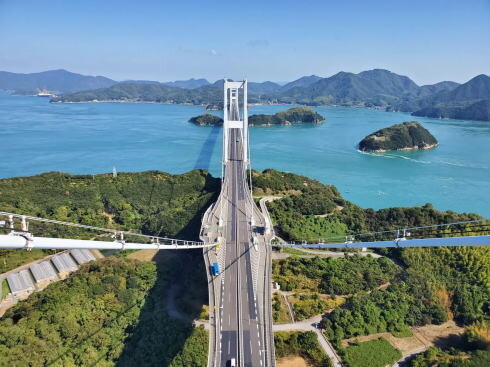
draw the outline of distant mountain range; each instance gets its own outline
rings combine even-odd
[[[14,91],[18,93],[24,93],[35,92],[44,89],[51,91],[66,93],[74,92],[82,90],[86,90],[110,87],[118,82],[102,76],[87,76],[70,72],[62,69],[35,73],[25,74],[13,73],[4,71],[0,71],[0,89]]]
[[[202,78],[200,79],[196,79],[192,78],[188,80],[182,80],[170,82],[162,83],[171,86],[183,88],[188,89],[193,89],[209,85],[212,84],[207,80]]]
[[[308,105],[334,105],[367,107],[397,111],[410,112],[418,116],[442,117],[489,120],[490,88],[490,77],[482,74],[461,85],[451,81],[445,81],[431,85],[419,86],[409,78],[383,69],[375,69],[358,73],[340,72],[330,77],[324,78],[315,75],[305,76],[283,85],[269,81],[263,82],[249,82],[249,102],[254,103],[286,103]],[[65,70],[56,70],[39,73],[21,74],[0,72],[0,89],[19,91],[35,91],[43,88],[63,94],[51,101],[56,102],[122,101],[135,102],[180,103],[215,105],[221,102],[223,81],[219,80],[211,84],[207,79],[193,79],[162,83],[154,81],[135,80],[119,82],[103,77],[86,76],[69,72]]]

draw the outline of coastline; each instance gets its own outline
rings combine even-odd
[[[362,149],[358,149],[359,152],[366,153],[381,153],[399,151],[406,151],[423,150],[427,150],[432,149],[440,145],[437,143],[435,144],[425,145],[422,147],[415,146],[396,149],[385,149],[371,150],[367,149],[363,150]]]

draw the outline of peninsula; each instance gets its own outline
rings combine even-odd
[[[377,131],[364,138],[359,144],[359,150],[367,152],[383,152],[397,150],[408,150],[429,149],[438,145],[438,142],[434,136],[418,122],[412,121],[394,125]]]

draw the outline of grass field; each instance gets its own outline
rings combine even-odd
[[[337,297],[334,299],[328,296],[315,293],[297,293],[287,297],[293,308],[294,316],[296,320],[304,320],[316,315],[325,313],[341,305],[345,302],[345,299],[341,297]]]
[[[273,297],[273,303],[272,307],[273,309],[273,317],[274,323],[288,323],[292,322],[286,305],[284,299],[281,295],[276,293]]]
[[[346,351],[345,361],[348,363],[349,367],[383,367],[387,365],[391,365],[402,357],[401,352],[395,348],[384,338],[378,338],[380,339],[360,343],[347,348]]]
[[[321,347],[319,343],[316,335],[313,331],[301,332],[291,331],[293,332],[278,332],[274,333],[275,351],[276,359],[278,359],[289,356],[300,356],[308,361],[308,366],[315,367],[329,367],[332,365],[330,360]]]
[[[283,247],[282,250],[283,253],[285,253],[293,255],[307,255],[309,254],[305,252],[295,248],[285,247]]]
[[[391,333],[394,337],[398,338],[402,338],[411,337],[413,336],[413,334],[410,328],[407,327],[405,330],[394,332],[396,331],[392,331]]]
[[[6,294],[10,293],[10,289],[8,283],[6,279],[5,278],[2,282],[1,287],[1,291],[2,291],[1,295],[1,299],[3,299],[8,295]]]
[[[0,250],[0,274],[16,268],[27,263],[37,260],[54,253],[54,251],[42,250],[37,250],[35,249],[30,251],[16,250]]]

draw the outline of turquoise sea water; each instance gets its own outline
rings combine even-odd
[[[251,129],[251,152],[253,169],[273,168],[303,174],[338,187],[344,197],[362,206],[375,208],[420,205],[430,201],[437,209],[474,212],[490,217],[490,122],[416,118],[440,141],[440,146],[432,150],[378,154],[367,154],[357,151],[357,143],[369,133],[392,124],[415,119],[408,114],[339,107],[319,107],[315,109],[327,118],[327,122],[319,126],[297,126],[255,127]],[[204,108],[197,106],[115,103],[51,104],[45,98],[12,96],[1,94],[0,102],[0,177],[26,176],[48,171],[62,171],[72,173],[93,173],[110,172],[114,166],[119,171],[137,171],[154,169],[180,174],[195,168],[207,168],[215,175],[220,175],[221,128],[199,127],[187,122],[190,117],[203,113]],[[249,113],[272,113],[288,108],[285,106],[252,106]]]

